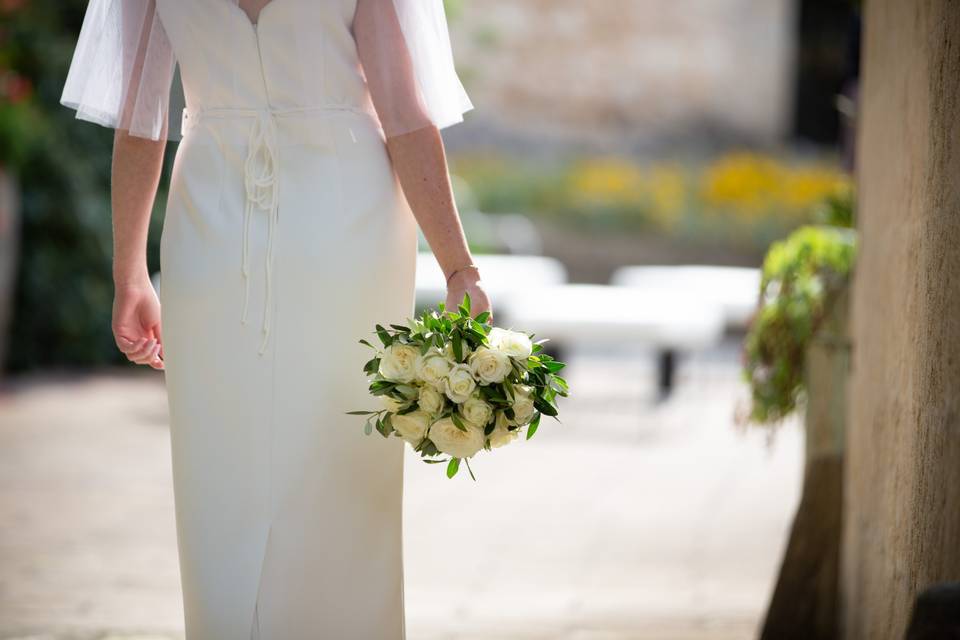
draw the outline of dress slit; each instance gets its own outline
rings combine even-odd
[[[266,564],[272,538],[273,530],[273,525],[271,524],[267,534],[265,542],[262,549],[257,580],[257,589],[254,603],[250,635],[250,640],[264,640],[261,635],[261,626],[259,616],[259,612],[262,593],[264,570]]]

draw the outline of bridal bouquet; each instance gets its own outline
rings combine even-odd
[[[490,450],[514,442],[524,428],[527,440],[537,431],[542,414],[559,420],[555,397],[568,395],[568,384],[558,373],[565,365],[542,352],[544,339],[532,342],[533,334],[493,327],[486,311],[472,319],[470,312],[470,299],[467,293],[457,311],[446,310],[443,303],[403,325],[375,326],[381,347],[361,339],[361,343],[374,349],[376,355],[363,366],[370,380],[369,393],[382,399],[383,408],[376,411],[348,411],[354,415],[368,415],[364,433],[371,434],[374,428],[384,437],[397,436],[408,442],[426,463],[447,463],[446,476],[452,479],[463,460],[474,479],[468,460],[482,449]]]

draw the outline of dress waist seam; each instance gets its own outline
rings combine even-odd
[[[356,105],[325,104],[327,105],[315,105],[291,107],[273,107],[269,106],[257,107],[205,107],[193,109],[184,108],[182,112],[182,129],[186,130],[189,125],[205,118],[226,119],[241,118],[256,118],[266,116],[280,117],[298,115],[323,115],[340,112],[350,112],[362,115],[376,115],[371,109]]]

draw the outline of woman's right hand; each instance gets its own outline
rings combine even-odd
[[[150,366],[155,369],[164,369],[159,299],[148,276],[131,281],[116,284],[113,308],[112,328],[117,346],[131,362]]]

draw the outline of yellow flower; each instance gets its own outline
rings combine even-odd
[[[642,203],[644,188],[644,177],[640,168],[628,160],[616,158],[595,158],[576,163],[570,177],[570,187],[573,197],[583,202],[609,206],[620,206]]]
[[[755,153],[737,152],[723,156],[704,171],[701,184],[701,196],[708,209],[714,211],[727,211],[738,217],[748,220],[771,216],[809,216],[811,207],[849,182],[845,174],[838,169],[828,165],[810,163],[792,166],[780,162],[774,158]]]

